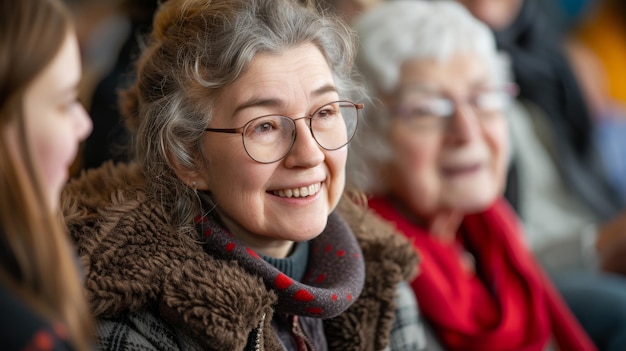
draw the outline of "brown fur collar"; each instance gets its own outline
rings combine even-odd
[[[259,278],[244,271],[236,263],[216,259],[206,254],[199,243],[180,239],[166,222],[167,214],[155,203],[147,201],[144,191],[145,179],[136,164],[113,166],[109,163],[98,169],[86,172],[78,179],[71,182],[64,191],[62,204],[66,223],[77,246],[80,259],[85,269],[87,287],[92,308],[96,317],[109,317],[147,309],[157,311],[167,322],[189,334],[202,344],[221,349],[242,349],[250,332],[265,313],[267,330],[276,298]],[[361,245],[366,263],[366,283],[360,298],[346,312],[326,323],[327,336],[330,349],[352,350],[358,344],[364,350],[386,344],[386,338],[379,338],[391,328],[395,284],[402,280],[409,280],[415,275],[417,258],[410,244],[385,222],[372,215],[369,210],[344,199],[338,209],[352,228]],[[275,341],[271,338],[266,341],[266,349],[275,349]]]

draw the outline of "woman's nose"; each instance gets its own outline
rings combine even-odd
[[[91,133],[93,129],[93,123],[91,118],[82,105],[80,105],[79,108],[78,115],[76,123],[76,127],[77,133],[79,140],[83,140],[87,138]]]
[[[324,161],[324,151],[316,141],[309,126],[311,120],[308,118],[303,118],[295,121],[296,137],[293,146],[285,158],[285,165],[288,167],[313,167]]]
[[[449,119],[449,123],[446,131],[446,135],[449,140],[455,143],[464,143],[469,141],[479,133],[481,127],[480,124],[479,117],[476,112],[468,102],[457,102],[455,105],[454,113]]]

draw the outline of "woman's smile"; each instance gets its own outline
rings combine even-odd
[[[276,190],[271,191],[271,194],[281,197],[292,198],[303,198],[308,197],[314,195],[318,193],[321,187],[321,183],[319,182],[312,185],[286,189]]]
[[[442,167],[441,174],[446,178],[455,178],[474,175],[480,171],[484,168],[482,162],[479,162],[470,164]]]

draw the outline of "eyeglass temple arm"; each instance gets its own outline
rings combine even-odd
[[[216,132],[221,133],[225,133],[240,134],[243,132],[243,128],[205,128],[204,131]]]

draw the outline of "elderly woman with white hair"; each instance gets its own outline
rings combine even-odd
[[[545,350],[554,347],[560,350],[596,350],[593,344],[522,241],[523,232],[514,211],[502,197],[510,151],[505,110],[516,87],[508,82],[506,62],[498,55],[492,34],[486,26],[475,19],[461,6],[453,2],[396,1],[383,4],[366,13],[355,24],[361,43],[358,66],[368,80],[378,108],[371,108],[359,131],[349,158],[349,169],[358,186],[372,194],[368,204],[379,215],[395,224],[421,254],[420,274],[412,283],[421,312],[446,350]]]

